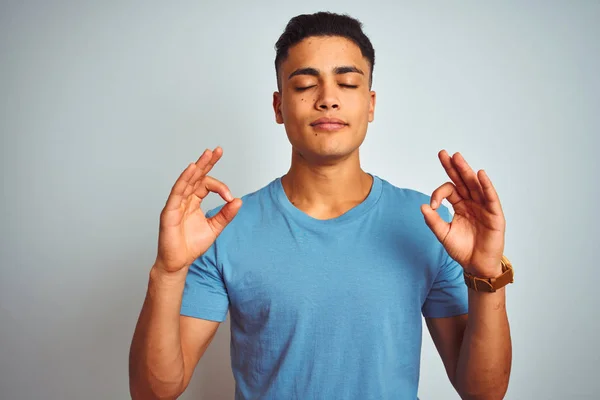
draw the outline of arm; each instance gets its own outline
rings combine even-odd
[[[207,252],[221,232],[235,216],[241,206],[241,201],[234,198],[224,184],[206,175],[221,157],[222,151],[219,147],[214,151],[206,150],[196,163],[191,163],[183,172],[174,185],[160,216],[157,259],[151,270],[147,293],[133,336],[129,358],[129,382],[132,399],[174,399],[181,395],[189,383],[194,369],[215,334],[220,323],[181,316],[182,300],[187,274],[194,261]],[[199,205],[209,192],[218,193],[227,202],[218,213],[207,219]]]
[[[456,375],[457,389],[464,399],[502,399],[508,387],[512,358],[512,347],[509,326],[505,304],[505,287],[494,293],[485,293],[469,290],[469,315],[468,322],[460,352]]]
[[[482,170],[475,173],[459,152],[450,158],[446,151],[441,151],[438,156],[452,182],[447,182],[433,192],[430,205],[424,204],[421,208],[427,224],[449,254],[466,272],[481,278],[498,277],[502,272],[501,261],[504,251],[505,219],[498,195],[488,175]],[[512,358],[511,340],[505,305],[505,287],[493,293],[484,293],[468,290],[468,316],[434,319],[426,321],[451,381],[461,396],[466,399],[501,399],[507,390]],[[450,222],[444,221],[435,211],[445,198],[453,205],[455,213]]]
[[[129,357],[130,391],[133,399],[174,399],[181,395],[189,383],[195,367],[216,333],[219,323],[195,318],[180,316],[181,302],[187,268],[172,275],[165,275],[160,268],[152,267],[147,293],[134,334]]]
[[[512,352],[510,333],[505,304],[505,287],[494,293],[485,293],[469,290],[469,314],[455,317],[443,318],[427,318],[426,322],[434,343],[442,359],[448,376],[452,384],[463,399],[503,399],[507,389],[511,370]]]

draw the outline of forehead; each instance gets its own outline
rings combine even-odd
[[[333,36],[328,36],[324,37],[309,37],[305,39],[293,46],[288,50],[288,56],[282,64],[282,70],[288,71],[303,67],[314,67],[326,71],[341,65],[354,65],[364,70],[368,70],[368,61],[363,56],[359,47],[352,41],[343,37]]]

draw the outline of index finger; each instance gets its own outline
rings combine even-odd
[[[219,194],[224,201],[229,202],[234,201],[234,198],[226,184],[210,176],[205,176],[202,180],[198,181],[194,188],[194,194],[202,200],[211,192]]]
[[[441,205],[443,200],[447,199],[453,207],[454,207],[464,199],[461,196],[458,192],[456,186],[451,182],[446,182],[434,191],[431,196],[431,201],[430,205],[432,209],[437,209]]]

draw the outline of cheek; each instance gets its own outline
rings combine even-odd
[[[300,121],[304,120],[307,114],[307,110],[311,108],[311,100],[314,102],[310,97],[304,96],[294,99],[293,101],[283,102],[281,107],[281,111],[284,118],[286,120],[289,122],[296,121]]]
[[[365,98],[364,97],[361,103],[361,107],[365,112],[367,115],[370,111],[371,104],[370,100],[370,96],[369,96]]]

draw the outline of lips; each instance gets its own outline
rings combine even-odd
[[[320,130],[333,131],[341,129],[348,125],[348,124],[343,121],[339,119],[333,118],[327,118],[323,117],[318,119],[314,121],[310,124],[313,128]]]

